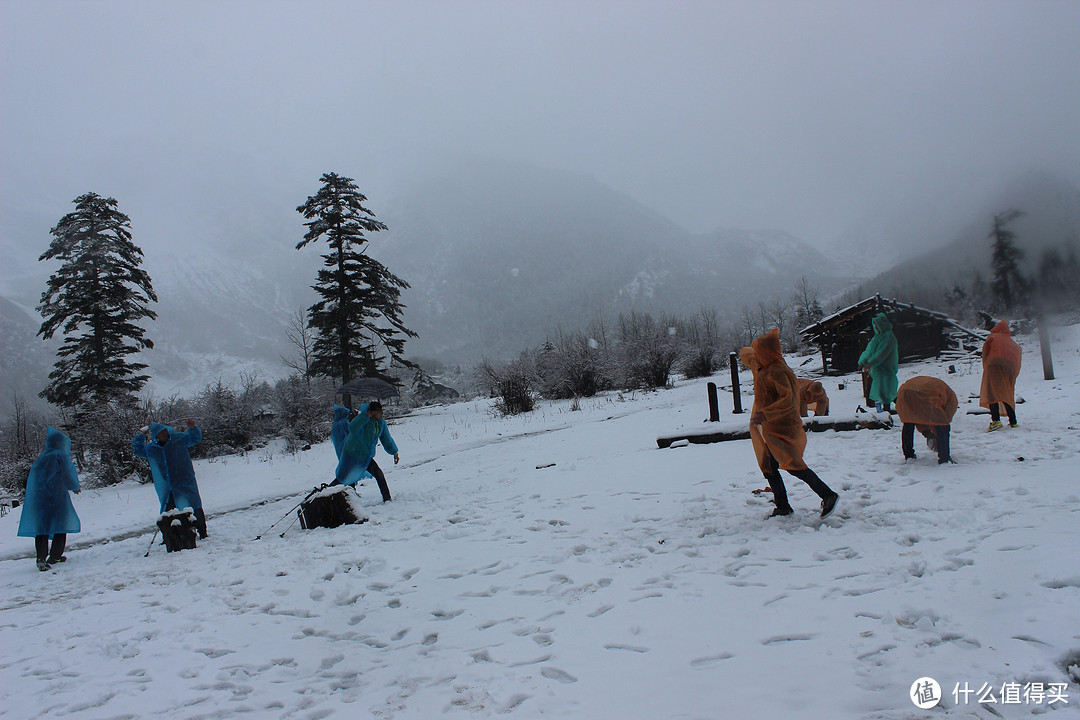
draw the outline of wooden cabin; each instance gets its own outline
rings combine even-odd
[[[872,317],[883,311],[891,323],[898,342],[900,363],[932,358],[947,360],[978,354],[986,334],[962,327],[945,314],[876,295],[830,315],[800,331],[804,339],[817,345],[822,353],[824,374],[836,375],[858,371],[858,359],[873,336]]]

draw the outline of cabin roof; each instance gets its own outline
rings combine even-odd
[[[956,330],[960,330],[976,337],[984,337],[977,333],[961,326],[944,313],[920,307],[910,303],[904,303],[894,299],[883,298],[878,294],[836,312],[802,329],[799,334],[812,341],[845,324],[871,312],[890,312],[896,314],[921,316],[942,325],[947,325]]]

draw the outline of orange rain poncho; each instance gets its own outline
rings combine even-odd
[[[896,402],[897,414],[902,422],[915,424],[921,431],[931,432],[930,427],[950,425],[958,406],[958,400],[953,390],[943,380],[925,376],[917,376],[906,381],[899,387]]]
[[[980,392],[980,406],[988,408],[993,404],[1002,402],[1014,407],[1015,381],[1020,370],[1022,351],[1020,347],[1012,338],[1007,321],[1001,321],[993,329],[983,346],[982,352],[983,374]]]
[[[750,424],[750,434],[759,467],[766,476],[773,472],[768,458],[773,456],[781,469],[799,471],[807,468],[802,458],[807,439],[799,412],[799,390],[795,375],[783,359],[778,330],[773,329],[752,342],[752,348],[741,348],[740,356],[753,373],[754,398],[751,423],[757,415],[764,419],[760,425]]]
[[[797,378],[799,390],[799,412],[801,417],[807,417],[811,408],[816,416],[828,416],[829,398],[820,381],[803,378]]]

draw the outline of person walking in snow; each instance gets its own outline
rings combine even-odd
[[[188,432],[178,432],[171,427],[160,423],[153,423],[146,430],[133,438],[132,447],[135,456],[145,458],[150,466],[155,487],[160,503],[160,512],[175,508],[192,508],[196,521],[195,525],[200,538],[205,539],[207,535],[206,518],[188,448],[200,442],[202,438],[202,430],[189,417],[186,421]]]
[[[741,348],[740,354],[744,363],[752,370],[754,398],[750,421],[750,434],[758,464],[772,491],[776,506],[769,517],[785,516],[793,513],[779,469],[783,469],[806,483],[821,499],[821,518],[829,516],[834,510],[838,497],[802,460],[807,440],[799,412],[799,391],[796,377],[783,358],[778,329],[773,329],[753,341],[750,347]]]
[[[949,385],[940,379],[924,376],[917,376],[906,381],[899,387],[896,400],[896,411],[902,423],[902,449],[905,459],[916,459],[913,445],[914,433],[916,429],[927,439],[928,448],[937,452],[939,465],[951,462],[950,447],[950,437],[951,421],[958,407],[958,399]]]
[[[869,373],[871,380],[870,399],[876,403],[878,412],[891,411],[891,403],[895,400],[898,387],[898,342],[885,313],[880,313],[873,318],[872,323],[875,334],[858,360],[860,368]]]
[[[1000,430],[1003,426],[1000,419],[1000,404],[1005,406],[1011,429],[1018,427],[1015,409],[1015,382],[1021,367],[1022,351],[1019,345],[1012,339],[1008,321],[1000,321],[993,329],[984,343],[982,350],[983,373],[980,390],[980,406],[988,408],[991,413],[991,422],[986,431]]]
[[[815,417],[825,416],[829,415],[829,398],[821,382],[805,378],[797,378],[799,390],[799,412],[801,417],[809,417],[809,411],[813,410]]]
[[[398,464],[400,460],[398,448],[390,434],[387,423],[383,418],[383,408],[377,400],[367,404],[362,404],[356,416],[348,424],[348,430],[335,474],[335,483],[353,486],[362,479],[373,476],[377,481],[384,503],[392,500],[384,473],[374,459],[377,443],[381,442],[385,451],[394,456],[394,463]]]
[[[79,494],[81,489],[76,470],[70,455],[71,442],[67,435],[49,426],[46,435],[45,448],[32,465],[28,476],[25,497],[17,533],[18,537],[34,537],[37,567],[41,571],[50,570],[52,565],[66,561],[65,550],[67,535],[80,532],[81,524],[70,498],[69,491]]]

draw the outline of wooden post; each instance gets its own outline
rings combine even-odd
[[[710,422],[717,422],[720,420],[719,413],[719,409],[717,391],[717,387],[714,382],[710,382],[707,384],[708,392],[708,399],[710,412],[709,417]]]
[[[737,353],[733,351],[729,353],[729,363],[732,383],[733,405],[733,414],[742,414],[743,410],[741,400],[741,390],[739,380],[738,362],[739,362]]]
[[[1054,380],[1054,375],[1050,342],[1048,328],[1044,318],[1041,314],[1037,316],[1038,328],[1042,361],[1045,380]]]

